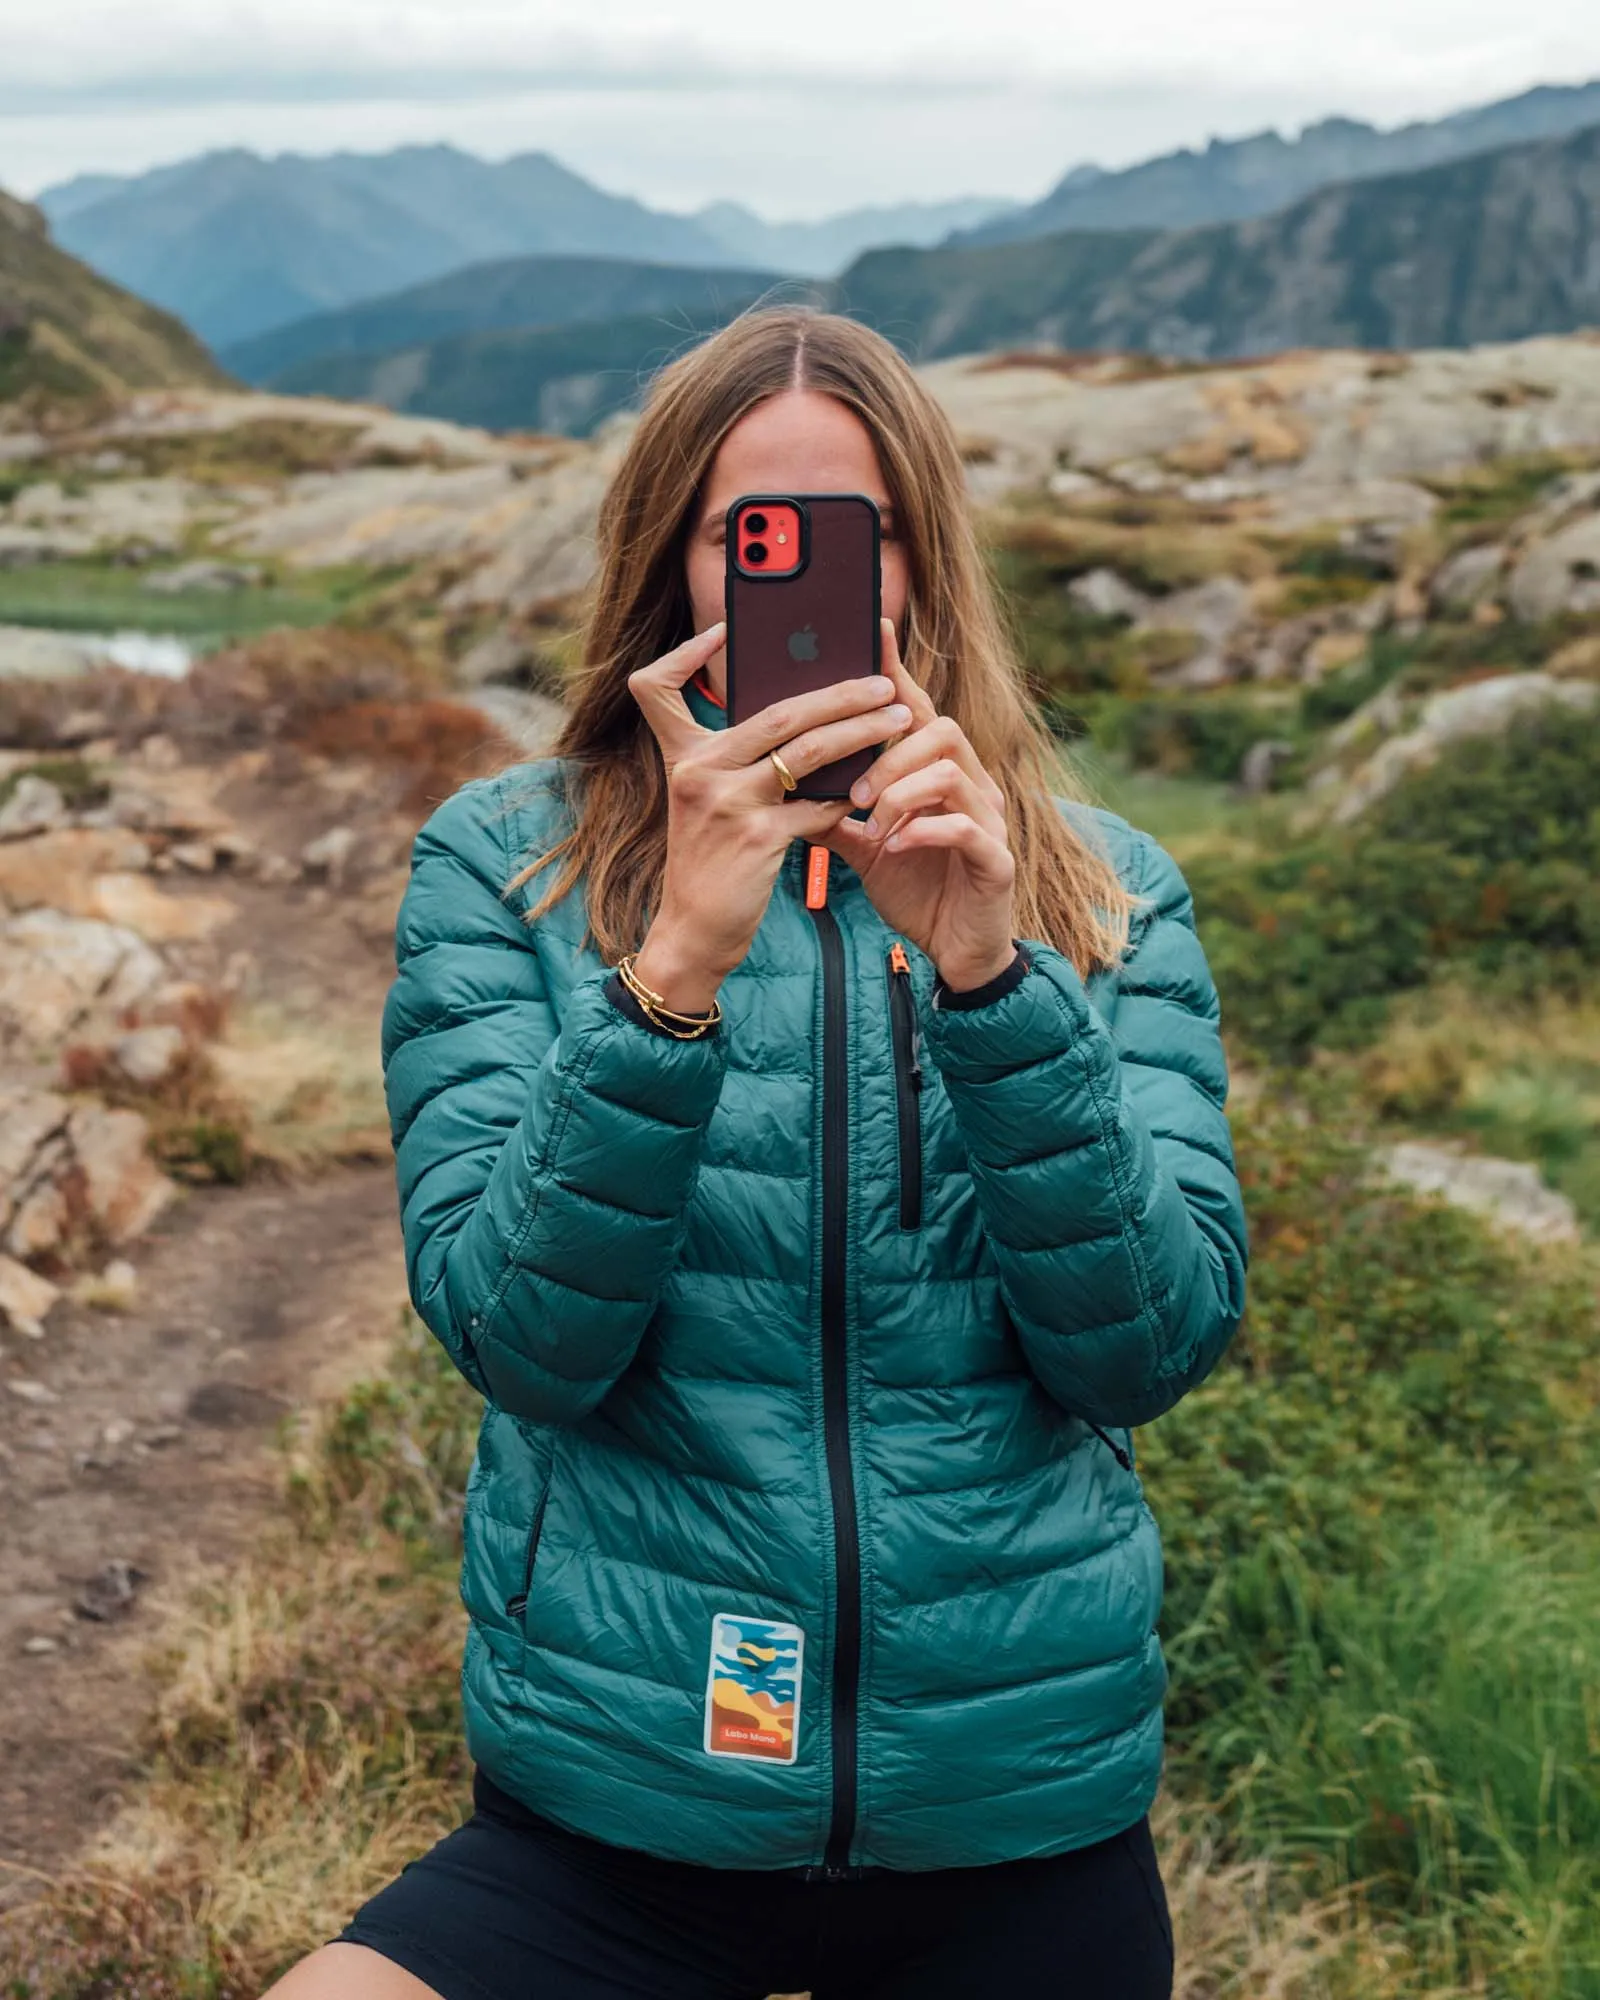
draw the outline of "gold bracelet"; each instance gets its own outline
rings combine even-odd
[[[723,1018],[720,1002],[714,999],[711,1010],[705,1014],[688,1014],[669,1008],[663,997],[646,986],[634,970],[635,953],[629,953],[618,962],[616,970],[623,984],[652,1023],[671,1037],[682,1040],[699,1039],[719,1026]]]

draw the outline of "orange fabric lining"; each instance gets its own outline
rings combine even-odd
[[[726,700],[718,695],[709,682],[706,669],[702,667],[692,678],[691,685],[720,709],[726,710]]]

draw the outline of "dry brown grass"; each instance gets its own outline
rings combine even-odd
[[[303,1176],[341,1161],[387,1161],[391,1151],[375,1022],[367,1018],[306,1021],[262,1002],[240,1010],[210,1053],[215,1075],[239,1117],[251,1163]]]
[[[60,742],[63,724],[77,712],[92,711],[98,719],[96,732],[126,747],[159,730],[198,754],[214,754],[293,737],[321,713],[360,701],[420,699],[436,689],[432,675],[397,638],[333,626],[302,630],[281,629],[198,660],[186,677],[170,679],[107,666],[63,681],[0,680],[0,744],[40,749]]]
[[[495,771],[516,757],[515,748],[478,709],[443,698],[416,700],[368,699],[325,708],[308,717],[293,734],[298,747],[342,761],[380,764],[405,775],[405,790],[400,803],[406,810],[419,811],[450,794],[469,779]]]
[[[34,1904],[0,1919],[0,1981],[28,1979],[35,2000],[249,2000],[298,1957],[334,1935],[356,1907],[466,1814],[470,1774],[457,1707],[463,1617],[456,1589],[459,1507],[479,1406],[409,1317],[384,1380],[357,1385],[322,1413],[302,1420],[285,1457],[284,1511],[249,1563],[227,1576],[199,1576],[167,1597],[142,1774],[117,1818]],[[1226,1858],[1209,1814],[1165,1800],[1155,1818],[1180,1952],[1178,2000],[1424,2000],[1383,1938],[1365,1926],[1357,1897],[1307,1906],[1266,1861]]]
[[[248,2000],[296,1958],[334,1933],[362,1900],[464,1816],[469,1776],[457,1694],[463,1616],[456,1591],[458,1508],[477,1413],[474,1398],[442,1366],[413,1324],[395,1382],[363,1384],[301,1424],[285,1455],[283,1511],[249,1562],[228,1576],[195,1576],[154,1607],[163,1620],[141,1774],[120,1814],[33,1903],[0,1919],[0,1993],[19,1980],[40,2000]]]
[[[1193,510],[1164,509],[1161,520],[1145,518],[1151,510],[1140,508],[1138,521],[1118,520],[1105,511],[1048,514],[1038,511],[998,513],[991,517],[990,530],[993,540],[1016,554],[1084,571],[1104,565],[1148,591],[1165,592],[1188,587],[1227,574],[1254,583],[1274,576],[1278,558],[1260,539],[1235,522],[1209,519]]]

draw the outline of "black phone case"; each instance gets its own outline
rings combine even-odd
[[[783,697],[880,671],[881,525],[877,504],[863,494],[744,494],[727,510],[726,645],[728,716],[733,725]],[[792,574],[768,576],[747,574],[736,563],[735,517],[740,508],[789,502],[799,510],[802,532],[801,565]],[[821,768],[802,779],[793,798],[843,799],[877,754],[875,746]]]

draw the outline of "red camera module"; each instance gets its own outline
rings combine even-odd
[[[740,509],[736,518],[736,561],[745,575],[758,576],[791,574],[799,567],[801,559],[801,525],[798,507],[786,502],[753,502]]]

